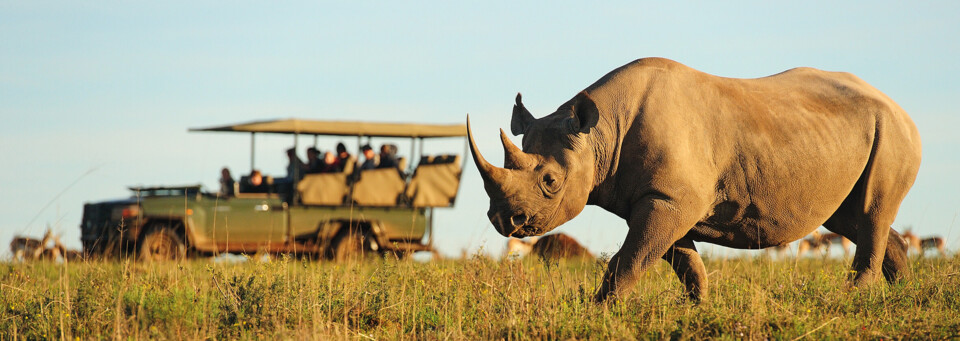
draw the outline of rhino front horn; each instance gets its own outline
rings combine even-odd
[[[469,146],[474,160],[480,174],[485,183],[491,182],[498,183],[505,175],[505,169],[494,166],[485,160],[476,145],[470,124],[469,115],[467,117],[467,129]]]

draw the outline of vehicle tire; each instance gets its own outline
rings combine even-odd
[[[165,226],[155,226],[149,230],[142,236],[140,240],[138,253],[141,260],[149,262],[158,262],[180,260],[186,258],[186,246],[183,240],[172,228]]]
[[[390,251],[385,251],[385,257],[389,259],[402,260],[408,259],[411,254],[410,252],[402,250],[392,250]]]
[[[332,244],[332,259],[338,262],[361,260],[375,254],[376,243],[373,239],[371,234],[363,230],[354,228],[342,230]]]

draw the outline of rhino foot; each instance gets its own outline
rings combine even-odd
[[[890,233],[882,266],[882,271],[885,278],[889,283],[895,283],[909,276],[910,272],[909,262],[907,256],[907,245],[899,234],[895,230],[891,228]]]

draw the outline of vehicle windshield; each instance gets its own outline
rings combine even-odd
[[[135,197],[177,196],[195,196],[199,193],[201,193],[202,186],[198,185],[194,185],[190,186],[176,186],[154,187],[131,187],[130,189]]]

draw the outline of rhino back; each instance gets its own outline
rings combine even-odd
[[[824,222],[842,203],[863,173],[881,135],[896,152],[910,154],[904,172],[919,164],[919,141],[915,127],[903,110],[887,97],[855,76],[806,68],[793,69],[773,76],[754,79],[723,78],[700,72],[675,62],[658,58],[636,60],[611,72],[586,89],[601,109],[601,119],[597,130],[603,130],[603,141],[595,141],[608,155],[605,165],[597,172],[607,172],[591,196],[591,201],[623,216],[627,215],[632,204],[651,191],[670,193],[675,189],[708,203],[700,214],[704,217],[694,230],[702,239],[733,247],[762,247],[798,239]]]

